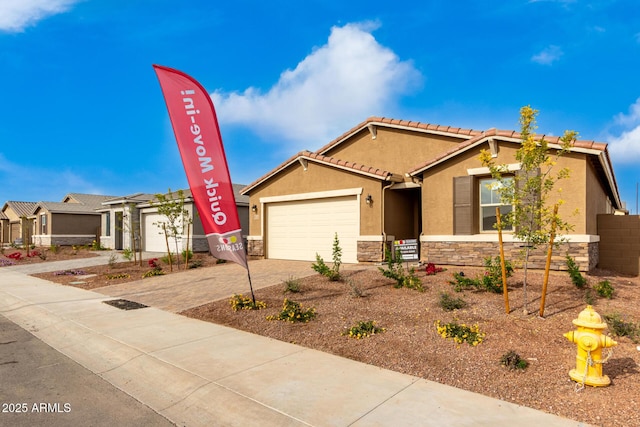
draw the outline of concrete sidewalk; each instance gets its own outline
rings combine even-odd
[[[197,426],[451,426],[582,426],[586,424],[561,418],[528,408],[298,346],[218,325],[187,318],[155,307],[125,311],[103,303],[114,298],[105,294],[59,285],[6,268],[0,268],[0,313],[32,334],[178,425]],[[253,272],[263,269],[264,277],[257,285],[275,284],[288,277],[287,265],[269,261],[254,261],[249,264]],[[239,277],[233,264],[203,270],[216,285],[224,278]],[[246,292],[244,280],[234,289],[230,278],[221,292]],[[148,289],[133,297],[152,300],[153,290]],[[157,300],[166,300],[166,294]]]

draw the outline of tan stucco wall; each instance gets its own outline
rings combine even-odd
[[[327,156],[378,168],[395,173],[402,174],[437,156],[437,155],[454,147],[466,140],[459,138],[455,138],[429,134],[424,134],[396,129],[382,128],[378,127],[376,139],[372,139],[370,132],[365,129],[361,131],[351,139],[342,143],[325,154]]]
[[[488,143],[462,154],[446,162],[426,171],[423,178],[423,235],[453,235],[453,178],[457,176],[466,176],[469,168],[482,168],[479,158],[480,150],[489,148]],[[561,168],[566,167],[570,169],[570,178],[559,181],[553,189],[561,189],[560,193],[554,193],[549,196],[549,206],[553,206],[560,198],[564,201],[559,211],[560,216],[574,226],[573,234],[587,234],[586,219],[586,211],[587,165],[586,154],[576,153],[571,153],[560,158],[552,173],[553,175]],[[496,164],[507,164],[516,163],[515,156],[518,146],[500,141]],[[486,175],[476,175],[478,179],[490,177]],[[590,228],[592,234],[596,234],[594,229]],[[476,215],[478,207],[473,207]]]
[[[261,236],[261,218],[263,214],[259,198],[267,197],[355,188],[363,188],[361,196],[361,206],[360,235],[367,235],[381,234],[381,192],[382,184],[380,180],[375,179],[309,161],[306,170],[297,162],[292,165],[268,182],[268,186],[263,185],[253,190],[250,199],[250,206],[257,205],[259,210],[257,214],[249,213],[249,234],[253,236]],[[368,194],[372,195],[373,201],[371,206],[366,205],[365,199]]]
[[[591,163],[588,163],[586,169],[586,216],[586,229],[588,234],[598,234],[598,230],[597,215],[613,213],[613,206],[606,192],[598,178],[595,170]]]

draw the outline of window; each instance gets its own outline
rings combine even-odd
[[[105,224],[106,222],[105,229],[105,234],[106,236],[110,236],[112,234],[110,233],[111,227],[111,217],[110,212],[106,212],[106,219]]]
[[[496,207],[500,207],[501,218],[513,210],[512,205],[504,205],[501,203],[499,190],[503,184],[495,179],[479,179],[480,189],[479,188],[480,197],[480,232],[495,232],[496,230],[494,226],[497,222],[496,213]],[[505,225],[503,221],[503,230],[509,231],[513,230],[512,226]],[[505,181],[510,180],[512,178],[505,178]]]
[[[47,233],[47,215],[45,214],[41,214],[40,217],[41,229],[41,233],[42,235],[46,235]]]

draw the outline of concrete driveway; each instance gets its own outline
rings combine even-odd
[[[249,281],[246,270],[237,264],[231,262],[213,267],[193,269],[178,273],[162,276],[158,276],[133,282],[94,289],[94,291],[108,296],[117,297],[137,302],[164,310],[176,313],[217,300],[230,297],[235,294],[250,295]],[[255,293],[259,295],[259,289],[281,283],[291,277],[302,278],[316,273],[311,268],[312,263],[304,261],[269,260],[257,260],[249,262],[252,284]]]

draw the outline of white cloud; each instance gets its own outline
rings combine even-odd
[[[550,65],[554,62],[560,59],[563,54],[562,49],[558,46],[554,45],[550,45],[550,46],[544,49],[539,53],[531,57],[531,61],[544,65]]]
[[[21,32],[27,27],[35,24],[39,21],[49,16],[65,12],[74,4],[83,0],[2,0],[0,3],[0,31],[13,32]]]
[[[305,148],[312,149],[327,142],[371,115],[382,115],[393,110],[397,98],[421,84],[421,76],[410,61],[401,61],[394,52],[378,43],[370,32],[376,29],[375,23],[349,24],[342,27],[333,27],[327,43],[315,49],[292,70],[283,71],[277,83],[264,93],[252,86],[241,93],[223,93],[217,90],[212,96],[221,121],[228,125],[238,125],[250,128],[258,133],[286,141],[290,148],[300,150]]]
[[[631,163],[640,161],[640,98],[638,98],[635,103],[630,106],[628,114],[619,113],[615,118],[615,123],[622,126],[627,129],[621,132],[619,136],[614,136],[610,137],[609,151],[613,160],[620,163]]]

